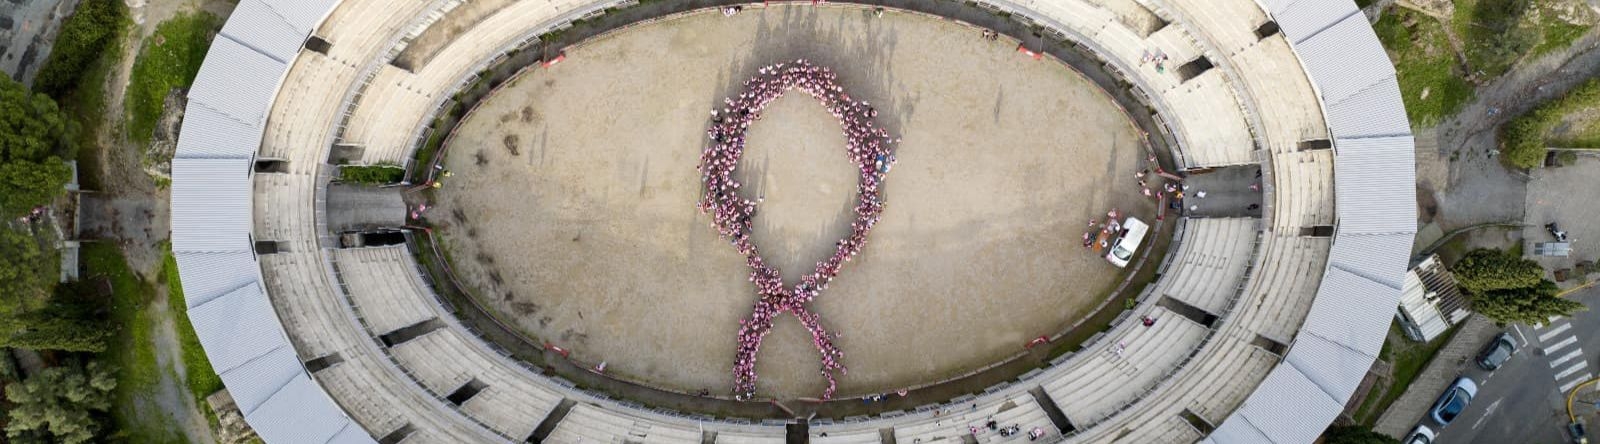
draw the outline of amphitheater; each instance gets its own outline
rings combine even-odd
[[[1311,443],[1341,414],[1383,346],[1416,233],[1413,144],[1392,65],[1364,16],[1350,0],[1031,0],[842,2],[815,6],[943,17],[960,26],[996,28],[1020,46],[1082,53],[1138,103],[1126,112],[1150,123],[1176,174],[1259,167],[1262,187],[1259,215],[1167,217],[1174,237],[1164,256],[1148,258],[1156,276],[1106,330],[1086,340],[1080,349],[993,385],[902,409],[855,415],[746,415],[673,408],[677,405],[743,405],[738,401],[665,393],[691,400],[662,406],[598,389],[581,378],[530,364],[491,340],[442,297],[412,244],[348,247],[349,197],[332,184],[340,164],[404,166],[419,186],[439,180],[440,169],[414,159],[440,136],[432,126],[479,77],[578,26],[623,16],[657,20],[739,4],[747,14],[814,4],[587,0],[518,0],[486,12],[442,41],[428,41],[429,29],[486,0],[242,0],[216,38],[191,90],[173,167],[172,240],[192,322],[209,358],[249,425],[268,443],[365,442],[749,442],[888,443],[1021,441],[1028,437],[971,431],[989,421],[1045,431],[1046,442]],[[429,46],[434,55],[423,63],[396,61],[412,46]],[[1175,70],[1145,67],[1150,53],[1166,54]],[[1142,317],[1164,319],[1153,327],[1139,326]],[[404,224],[406,214],[380,216]]]

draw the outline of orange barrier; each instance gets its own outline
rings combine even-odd
[[[548,68],[563,61],[566,57],[564,51],[559,53],[558,52],[558,56],[550,60],[546,61],[542,64],[543,67]]]
[[[554,351],[556,352],[564,357],[569,357],[570,351],[567,350],[548,342],[543,345],[548,350]]]
[[[1016,51],[1023,53],[1028,56],[1036,60],[1042,59],[1043,53],[1033,51],[1026,48],[1024,44],[1019,43]]]

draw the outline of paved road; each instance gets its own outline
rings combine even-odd
[[[1440,432],[1438,443],[1566,443],[1564,429],[1566,422],[1564,387],[1570,388],[1596,372],[1596,352],[1600,350],[1600,311],[1591,310],[1538,327],[1517,325],[1510,330],[1520,343],[1526,341],[1527,345],[1506,365],[1493,373],[1474,368],[1466,373],[1480,382],[1480,392],[1463,414]],[[1600,289],[1591,288],[1572,297],[1592,307],[1600,307]]]

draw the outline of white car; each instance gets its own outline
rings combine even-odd
[[[1402,444],[1433,444],[1436,435],[1431,429],[1424,425],[1419,425],[1410,432],[1402,442]]]
[[[1135,217],[1128,217],[1124,221],[1115,241],[1111,245],[1109,250],[1105,257],[1109,261],[1118,267],[1126,267],[1139,247],[1149,228],[1150,227]]]
[[[1462,413],[1478,391],[1477,386],[1469,377],[1459,377],[1438,399],[1429,412],[1432,419],[1442,426],[1447,425]]]

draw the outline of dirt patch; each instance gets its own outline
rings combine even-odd
[[[901,14],[878,18],[860,9],[775,6],[728,17],[713,13],[644,25],[569,49],[567,62],[513,81],[464,124],[443,163],[455,173],[438,192],[433,213],[464,281],[478,289],[480,300],[532,337],[568,347],[579,362],[606,362],[612,375],[686,392],[729,387],[737,324],[755,301],[743,260],[694,208],[701,178],[695,173],[711,109],[765,63],[801,57],[837,69],[842,85],[880,110],[879,123],[904,137],[884,192],[888,206],[866,248],[812,306],[839,337],[850,372],[841,382],[841,396],[876,393],[955,376],[1019,352],[1034,337],[1059,332],[1103,299],[1119,277],[1115,268],[1079,247],[1084,221],[1113,207],[1150,219],[1154,210],[1132,179],[1142,156],[1132,124],[1100,89],[1060,64],[1015,57],[1014,46],[991,42],[954,23]],[[795,91],[774,104],[751,132],[741,168],[751,198],[764,197],[754,233],[765,255],[792,281],[826,252],[844,231],[855,184],[837,123],[811,99]],[[760,356],[761,393],[780,397],[815,396],[822,384],[808,334],[791,318],[779,321]]]

